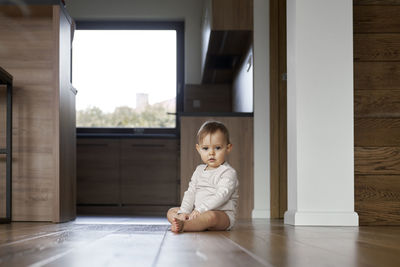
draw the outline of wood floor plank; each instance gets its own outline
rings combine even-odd
[[[132,220],[119,218],[79,220],[75,222],[60,224],[36,223],[14,223],[0,226],[0,266],[62,266],[218,266],[243,266],[247,267],[260,266],[384,266],[393,267],[400,265],[400,227],[296,227],[283,224],[282,220],[255,219],[251,220],[238,220],[232,231],[188,233],[175,234],[168,230],[169,225],[160,220],[157,225],[143,219]]]
[[[39,262],[33,266],[41,266],[44,264],[48,264],[45,266],[55,266],[59,267],[66,266],[83,266],[122,266],[152,266],[155,260],[164,236],[164,232],[152,233],[150,232],[140,233],[141,234],[136,233],[126,234],[128,233],[109,234],[79,249],[74,249],[65,255],[61,255],[53,261],[49,262],[45,261]]]
[[[21,242],[11,242],[8,244],[4,244],[0,246],[0,266],[26,266],[51,258],[55,255],[63,254],[68,251],[74,248],[78,248],[86,245],[109,234],[118,230],[118,227],[114,226],[111,228],[109,227],[78,226],[71,225],[68,230],[57,232],[54,234],[49,235],[49,234],[29,239],[24,240]]]
[[[25,224],[18,224],[18,226],[4,229],[0,229],[0,247],[5,244],[8,244],[26,239],[30,239],[41,236],[45,235],[54,234],[58,232],[68,230],[71,224],[44,224],[40,226],[38,231],[38,225],[30,224],[23,226]]]
[[[337,236],[330,239],[323,237],[325,230],[323,229],[318,231],[315,227],[309,227],[317,230],[314,232],[308,233],[303,231],[308,227],[301,227],[285,226],[281,221],[276,225],[267,225],[267,227],[256,229],[238,227],[233,231],[225,233],[225,235],[269,262],[274,266],[357,266],[357,256],[353,253],[355,244],[348,242],[352,238],[336,232]],[[372,265],[364,264],[361,266],[374,266]],[[334,250],[339,247],[339,251]]]
[[[272,266],[271,264],[252,253],[250,253],[243,249],[237,244],[234,243],[223,237],[222,232],[206,232],[192,233],[176,234],[171,232],[167,232],[156,266],[240,266]]]

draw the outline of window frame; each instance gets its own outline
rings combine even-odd
[[[175,128],[161,128],[131,127],[120,128],[116,127],[76,127],[77,137],[98,137],[139,136],[150,137],[154,135],[179,136],[180,128],[179,114],[183,111],[184,62],[184,21],[148,21],[124,20],[119,21],[77,20],[75,23],[75,29],[78,30],[175,30],[177,38],[176,46],[177,64],[176,80],[177,84],[176,89],[176,99]],[[72,61],[71,63],[71,77],[72,75]],[[71,52],[71,62],[73,59]],[[70,80],[74,80],[72,76]]]

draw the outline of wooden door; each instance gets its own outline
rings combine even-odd
[[[360,225],[400,225],[400,0],[386,0],[378,1],[364,0],[354,0],[353,4],[354,20],[354,103],[355,159],[355,209],[359,216]]]

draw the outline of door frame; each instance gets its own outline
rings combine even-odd
[[[271,218],[283,218],[284,213],[287,209],[287,104],[286,59],[286,0],[270,0],[270,167],[270,200]]]

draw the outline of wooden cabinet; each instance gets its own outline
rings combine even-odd
[[[97,204],[116,205],[120,203],[119,196],[119,189],[120,185],[119,176],[119,140],[105,139],[77,139],[77,204]]]
[[[121,140],[121,156],[120,160],[121,168],[121,201],[123,204],[154,205],[167,205],[172,206],[177,204],[179,192],[178,189],[178,149],[177,140],[170,139],[160,140],[126,139],[128,140]]]
[[[75,219],[75,94],[70,82],[70,72],[72,20],[62,6],[56,5],[26,5],[22,7],[15,5],[0,5],[0,36],[8,38],[1,38],[0,55],[0,64],[12,74],[14,78],[13,115],[13,176],[12,221],[49,221],[60,222]]]
[[[249,47],[252,43],[253,19],[253,0],[206,0],[204,5],[202,29],[202,83],[231,83],[233,79],[236,69],[241,63]]]
[[[231,143],[233,144],[233,148],[227,160],[232,167],[237,171],[239,182],[239,197],[238,218],[247,219],[251,218],[253,207],[254,190],[253,175],[253,117],[247,117],[195,116],[182,116],[181,119],[181,169],[180,173],[181,177],[181,198],[187,189],[192,175],[197,165],[202,163],[199,155],[195,148],[197,131],[204,122],[208,120],[216,120],[225,124],[229,131]]]
[[[179,204],[179,147],[178,140],[173,139],[85,139],[78,139],[77,154],[78,203],[79,209],[82,213],[137,214],[143,214],[144,210],[148,214],[164,215],[169,208]],[[103,208],[101,212],[98,207]]]

